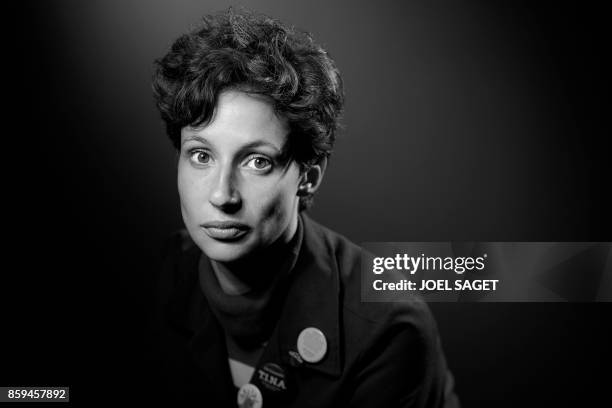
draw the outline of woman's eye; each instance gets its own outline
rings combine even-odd
[[[258,156],[250,159],[247,164],[250,168],[260,171],[269,169],[272,165],[271,161],[270,160],[260,156]]]
[[[199,151],[194,151],[190,153],[190,160],[198,164],[208,164],[210,161],[210,155],[207,153],[203,151],[197,150]]]

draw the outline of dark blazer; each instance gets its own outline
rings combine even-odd
[[[293,273],[293,277],[279,321],[261,357],[251,381],[261,389],[264,407],[459,407],[458,401],[453,392],[453,380],[446,366],[434,320],[426,304],[417,298],[410,302],[366,303],[360,302],[360,262],[362,249],[340,235],[316,223],[304,215],[300,215],[303,227],[303,240]],[[167,245],[163,265],[157,284],[154,353],[158,357],[157,390],[160,399],[170,403],[185,403],[200,407],[236,407],[237,391],[232,382],[223,331],[210,309],[198,281],[198,261],[203,254],[184,231],[175,235]],[[297,358],[296,341],[301,330],[313,326],[323,332],[327,341],[327,352],[322,361],[312,364]],[[258,380],[258,371],[267,363],[273,363],[283,371],[287,390],[268,389]]]

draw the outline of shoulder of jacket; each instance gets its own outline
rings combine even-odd
[[[348,271],[353,267],[360,262],[362,248],[343,235],[315,221],[311,218],[308,218],[309,227],[323,240],[330,253],[340,265],[340,272]]]
[[[167,299],[178,285],[187,278],[189,273],[195,270],[191,267],[199,258],[200,250],[185,229],[181,229],[172,233],[163,243],[160,253],[161,257],[161,263],[156,280],[157,292],[160,299]]]
[[[361,302],[361,268],[362,256],[366,254],[366,250],[353,242],[345,236],[326,227],[310,219],[314,229],[324,238],[336,265],[341,286],[342,300],[342,306],[350,329],[360,326],[365,330],[372,332],[388,330],[389,328],[408,325],[429,337],[438,335],[435,320],[426,302],[418,295],[410,294],[401,300],[390,302]]]
[[[435,351],[439,345],[439,336],[436,322],[428,305],[420,296],[413,294],[405,295],[401,300],[386,302],[364,302],[361,298],[362,273],[361,268],[362,257],[368,255],[367,251],[344,236],[318,224],[316,226],[323,239],[330,254],[339,278],[343,335],[345,339],[346,352],[349,360],[363,364],[375,361],[384,344],[391,342],[400,341],[405,352],[401,357],[417,362],[432,361],[436,360]]]

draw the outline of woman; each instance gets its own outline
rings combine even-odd
[[[178,186],[182,213],[187,232],[177,234],[168,245],[159,284],[159,350],[164,374],[160,386],[170,400],[196,403],[200,406],[359,407],[385,406],[436,407],[456,402],[431,315],[424,303],[360,303],[359,268],[361,249],[340,235],[320,226],[304,214],[323,178],[334,141],[343,104],[342,81],[333,61],[309,36],[264,16],[231,11],[205,18],[202,26],[178,39],[164,57],[157,61],[154,79],[155,98],[169,136],[178,152]]]

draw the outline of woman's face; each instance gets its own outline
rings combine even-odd
[[[288,242],[296,230],[299,198],[297,194],[300,177],[299,166],[287,157],[288,127],[284,120],[276,116],[270,103],[263,98],[237,91],[226,91],[220,94],[212,120],[205,126],[196,128],[186,127],[181,130],[181,142],[178,166],[178,184],[183,220],[193,240],[208,257],[219,262],[230,262],[242,260],[279,241]]]

